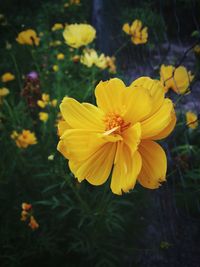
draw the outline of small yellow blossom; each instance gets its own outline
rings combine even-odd
[[[15,142],[18,147],[21,148],[27,148],[28,146],[37,144],[37,140],[35,135],[34,133],[29,131],[30,130],[24,130],[20,133],[18,133],[15,131],[12,132],[11,137]]]
[[[56,23],[52,26],[51,30],[54,31],[60,30],[64,28],[63,26],[64,25],[60,23]]]
[[[70,4],[73,5],[79,5],[80,4],[80,0],[70,0]]]
[[[107,56],[106,59],[107,66],[110,73],[115,74],[116,72],[116,67],[115,63],[116,59],[114,56],[112,57]]]
[[[22,202],[22,209],[26,211],[30,210],[31,208],[32,210],[32,205],[28,203],[24,202],[23,204]]]
[[[58,72],[59,68],[59,66],[57,65],[53,65],[52,69],[53,69],[54,72]]]
[[[58,103],[57,99],[53,99],[51,102],[51,106],[56,107],[57,105],[57,101]]]
[[[4,87],[2,88],[0,88],[0,104],[2,104],[3,100],[3,98],[9,94],[9,89],[8,89]]]
[[[60,54],[57,54],[57,59],[59,60],[63,60],[65,57],[66,56],[62,53],[58,53]]]
[[[75,63],[78,63],[80,59],[80,56],[78,55],[76,55],[72,57],[72,61]]]
[[[54,155],[52,154],[48,156],[48,160],[50,161],[54,160]]]
[[[39,100],[38,99],[37,104],[40,108],[45,108],[47,104],[48,103],[43,102],[45,101]]]
[[[87,45],[93,41],[96,35],[96,31],[91,25],[87,24],[70,24],[65,27],[63,34],[66,44],[74,48],[78,48],[82,46],[86,46]]]
[[[127,23],[124,24],[122,30],[127,34],[131,36],[131,39],[132,41],[135,45],[142,44],[146,43],[148,38],[148,28],[146,27],[145,26],[142,30],[142,22],[139,20],[137,19],[133,21],[131,25],[130,25]]]
[[[7,82],[11,81],[15,79],[15,77],[12,73],[8,72],[6,73],[4,73],[1,77],[2,82]]]
[[[192,129],[196,129],[198,126],[198,118],[196,114],[193,112],[190,111],[186,112],[186,122],[188,127]]]
[[[74,99],[66,96],[61,103],[60,108],[64,121],[59,122],[58,127],[60,138],[57,149],[61,152],[64,157],[69,160],[69,168],[80,183],[85,179],[93,185],[101,185],[106,182],[111,173],[111,189],[113,193],[120,195],[124,192],[128,192],[133,189],[137,181],[143,186],[150,189],[156,189],[166,180],[167,162],[166,154],[160,145],[156,141],[165,138],[171,133],[175,126],[176,122],[176,117],[172,101],[165,97],[164,88],[161,82],[147,77],[142,77],[134,81],[128,88],[120,79],[115,78],[98,84],[95,89],[97,107],[88,103],[80,103]]]
[[[28,224],[31,229],[34,230],[38,229],[39,228],[39,224],[38,223],[34,217],[35,216],[31,216],[30,219],[30,220],[29,224]]]
[[[178,94],[183,94],[189,91],[190,84],[194,78],[194,74],[193,76],[190,71],[187,70],[184,66],[180,66],[177,68],[171,65],[165,66],[166,65],[161,65],[160,72],[160,79],[163,84],[165,88],[165,90],[167,93],[169,89],[171,89]]]
[[[65,9],[66,8],[67,8],[71,5],[68,3],[66,3],[63,5]]]
[[[40,41],[40,39],[37,35],[37,34],[34,30],[30,29],[28,29],[19,33],[17,39],[16,37],[16,41],[20,44],[25,45],[32,45],[30,46],[34,45],[38,46]]]
[[[29,213],[25,210],[24,209],[21,213],[21,221],[26,221],[28,217]]]
[[[105,69],[107,66],[107,61],[105,55],[102,53],[99,57],[97,53],[94,49],[84,49],[83,54],[81,57],[80,62],[88,67],[93,67],[91,66],[95,65],[101,69]]]
[[[48,113],[44,112],[39,112],[39,119],[44,122],[46,122],[47,121],[49,116]]]
[[[200,55],[200,45],[197,45],[193,48],[195,49],[193,49],[196,54]]]
[[[47,103],[50,101],[50,97],[49,94],[43,93],[42,96],[42,100]]]

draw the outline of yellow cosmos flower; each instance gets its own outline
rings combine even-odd
[[[154,189],[159,187],[161,182],[165,181],[166,177],[167,161],[165,153],[161,146],[155,142],[168,136],[174,128],[176,122],[176,118],[172,101],[164,96],[164,89],[160,81],[153,80],[147,77],[142,77],[134,81],[128,88],[120,79],[115,78],[105,82],[100,82],[96,87],[95,92],[97,107],[88,103],[80,103],[70,97],[65,97],[61,103],[60,108],[64,121],[61,121],[58,126],[60,137],[57,149],[69,160],[69,165],[70,169],[80,183],[84,178],[90,183],[94,185],[100,185],[104,183],[112,172],[111,185],[112,192],[119,195],[134,188],[137,179],[142,186],[147,188]]]
[[[59,70],[59,66],[57,65],[53,65],[52,69],[53,69],[54,72],[58,72]]]
[[[54,31],[60,30],[64,28],[63,26],[64,25],[60,23],[56,23],[52,26],[51,30]]]
[[[63,34],[66,44],[74,48],[78,48],[82,46],[86,46],[87,45],[93,41],[96,35],[96,31],[91,25],[87,24],[70,24],[72,25],[67,25],[64,30]]]
[[[192,129],[196,129],[198,126],[198,118],[196,114],[190,111],[186,112],[186,118],[187,126]]]
[[[15,77],[12,73],[8,72],[4,74],[1,76],[2,83],[3,82],[7,82],[11,81],[15,79]]]
[[[57,101],[58,103],[57,99],[53,99],[51,102],[51,106],[54,107],[58,106],[57,105]]]
[[[59,53],[57,56],[58,61],[59,60],[63,60],[65,57],[66,56],[62,53]]]
[[[130,25],[127,23],[124,24],[122,30],[127,34],[131,36],[131,39],[132,41],[135,45],[142,44],[146,43],[148,38],[148,28],[146,27],[145,26],[142,30],[142,22],[139,20],[137,19],[133,21],[131,25]]]
[[[49,116],[48,113],[44,112],[39,112],[39,119],[44,122],[46,122],[47,121]]]
[[[194,78],[194,74],[193,76],[190,71],[186,71],[188,70],[183,66],[179,66],[178,69],[171,65],[165,66],[166,65],[161,65],[160,72],[160,79],[163,84],[165,88],[165,90],[167,93],[169,89],[171,89],[178,94],[183,94],[189,91],[190,84]]]
[[[23,130],[22,133],[18,133],[15,131],[12,132],[11,137],[11,138],[15,140],[16,144],[19,148],[27,148],[28,146],[37,144],[37,140],[35,134],[31,132],[28,130]]]
[[[95,65],[101,69],[105,69],[107,66],[107,60],[104,54],[102,53],[99,57],[97,53],[94,49],[86,49],[83,51],[83,55],[81,57],[80,62],[88,67],[93,67],[91,66]]]
[[[8,89],[4,87],[2,88],[0,88],[0,104],[2,104],[3,100],[3,98],[9,94],[9,89]]]
[[[34,45],[38,46],[40,41],[40,39],[37,35],[37,34],[34,30],[30,29],[28,29],[19,33],[17,39],[16,37],[16,41],[20,44],[25,45],[32,45],[30,46]]]
[[[109,72],[114,74],[115,72],[116,74],[116,67],[115,63],[116,59],[113,55],[112,57],[107,56],[106,58],[107,66],[109,70]]]

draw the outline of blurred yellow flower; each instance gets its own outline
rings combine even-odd
[[[37,144],[37,140],[35,135],[34,133],[29,131],[30,130],[24,130],[20,133],[18,133],[15,131],[12,132],[11,137],[15,142],[18,147],[21,148],[27,148],[28,146]]]
[[[50,161],[54,160],[54,155],[52,154],[48,156],[48,160]]]
[[[70,0],[70,4],[73,5],[74,4],[75,5],[79,5],[80,4],[80,0]]]
[[[44,101],[47,105],[50,100],[50,98],[49,94],[43,93],[42,96],[42,101]]]
[[[76,55],[72,57],[72,61],[75,63],[79,62],[80,58],[80,56],[78,55]]]
[[[57,65],[53,65],[52,69],[53,69],[54,72],[58,72],[59,68],[59,66]]]
[[[93,41],[96,35],[96,31],[91,25],[87,24],[69,24],[71,25],[66,25],[65,30],[64,28],[63,36],[67,45],[68,45],[74,48],[78,48],[82,46],[86,46],[87,45]]]
[[[106,59],[107,66],[109,70],[109,72],[114,74],[115,72],[116,74],[116,67],[115,63],[116,59],[113,55],[112,57],[107,56]]]
[[[196,54],[200,54],[200,45],[196,45],[194,48],[194,51]]]
[[[139,20],[137,19],[133,21],[131,25],[130,25],[127,23],[124,24],[122,30],[127,34],[131,36],[131,39],[132,41],[135,45],[142,44],[146,43],[148,38],[148,28],[146,27],[145,26],[142,30],[142,22]]]
[[[48,113],[44,112],[39,112],[39,119],[44,122],[46,122],[47,121],[49,116]]]
[[[32,209],[32,205],[28,203],[24,202],[22,204],[22,208],[23,210],[28,211],[28,210]]]
[[[57,41],[51,41],[49,44],[49,46],[53,46],[53,47],[62,45],[62,42],[59,40],[55,40]]]
[[[51,30],[54,31],[60,30],[64,28],[63,24],[59,23],[56,23],[52,26]]]
[[[58,53],[60,54],[57,54],[57,59],[59,60],[63,60],[65,57],[66,56],[62,53]]]
[[[119,195],[134,188],[137,179],[142,186],[151,189],[159,188],[161,182],[166,180],[167,161],[165,153],[159,144],[155,142],[168,136],[173,129],[176,123],[176,118],[172,100],[165,98],[164,89],[160,81],[153,80],[147,77],[141,77],[133,82],[130,86],[126,87],[124,83],[119,79],[115,78],[105,82],[100,82],[96,87],[95,92],[97,107],[88,103],[80,103],[73,98],[65,97],[61,103],[60,108],[64,121],[59,123],[58,128],[60,134],[61,134],[57,149],[69,160],[69,167],[73,174],[77,177],[79,182],[85,179],[90,183],[94,185],[100,185],[104,183],[112,171],[111,186],[112,192]]]
[[[179,66],[178,69],[171,65],[165,66],[166,65],[161,65],[160,72],[160,79],[163,84],[165,88],[165,90],[167,93],[169,89],[171,89],[178,94],[183,94],[189,91],[190,84],[194,78],[194,74],[193,76],[190,71],[186,71],[188,70],[183,66]]]
[[[56,107],[57,105],[57,101],[58,103],[57,99],[53,99],[51,102],[51,106]]]
[[[10,90],[4,87],[2,88],[0,88],[0,104],[2,104],[3,100],[4,97],[8,95],[10,91],[8,91]]]
[[[196,114],[190,111],[186,112],[186,119],[187,125],[189,128],[196,129],[198,126],[198,118]]]
[[[32,45],[30,46],[34,45],[38,46],[40,41],[40,39],[37,35],[37,34],[34,30],[30,29],[28,29],[19,33],[17,39],[16,37],[16,41],[20,44],[25,45]]]
[[[21,221],[26,221],[28,218],[29,214],[26,210],[22,210],[21,215]]]
[[[30,220],[29,224],[28,224],[31,229],[34,230],[38,229],[39,228],[39,224],[38,223],[34,217],[35,216],[30,216]]]
[[[83,54],[80,59],[80,62],[88,67],[92,67],[94,65],[102,69],[105,69],[107,67],[107,63],[105,55],[102,53],[99,57],[97,53],[94,49],[84,49]]]
[[[7,82],[11,81],[15,79],[15,77],[12,73],[8,72],[4,74],[1,76],[2,83],[3,82]]]
[[[38,99],[37,104],[40,108],[45,108],[47,104],[48,103],[43,102],[45,101],[39,100]]]

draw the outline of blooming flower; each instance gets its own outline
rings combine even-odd
[[[54,107],[58,106],[57,105],[57,101],[58,103],[57,99],[53,99],[51,102],[51,106]]]
[[[81,57],[80,62],[88,67],[92,67],[94,65],[102,69],[105,69],[107,66],[107,61],[105,55],[102,53],[99,57],[97,53],[94,49],[86,49],[83,51],[83,55]]]
[[[56,23],[52,26],[51,30],[54,31],[60,30],[64,28],[63,26],[64,25],[60,23]]]
[[[91,25],[87,24],[70,24],[65,27],[63,34],[66,44],[74,48],[79,48],[79,47],[87,45],[93,41],[96,35],[96,31]]]
[[[109,70],[109,72],[114,74],[115,72],[116,74],[116,67],[115,63],[116,59],[113,55],[112,57],[107,56],[106,59],[107,66]]]
[[[49,116],[48,113],[44,112],[39,112],[39,119],[44,122],[46,122],[47,121]]]
[[[38,46],[40,41],[40,38],[38,37],[36,32],[32,29],[28,29],[19,33],[17,39],[16,37],[16,41],[20,44],[25,45],[31,45],[31,46],[33,45]]]
[[[28,203],[24,202],[23,204],[22,202],[22,209],[26,211],[30,210],[31,208],[32,210],[32,205]]]
[[[58,53],[60,54],[57,54],[57,59],[59,60],[63,60],[65,57],[66,56],[62,53]]]
[[[31,229],[34,230],[38,229],[39,228],[39,224],[38,223],[34,217],[35,216],[31,216],[30,219],[30,220],[29,224],[28,224]]]
[[[20,148],[26,148],[31,145],[37,144],[37,140],[35,134],[33,133],[28,130],[24,130],[20,133],[18,133],[15,131],[12,132],[11,137],[14,141],[15,139],[16,145]]]
[[[190,111],[186,112],[186,118],[187,126],[192,129],[196,129],[198,126],[198,118],[196,114],[193,112]]]
[[[3,98],[9,94],[9,89],[8,89],[4,87],[2,88],[0,88],[0,104],[2,104],[3,100]]]
[[[131,39],[132,41],[135,45],[142,44],[146,43],[148,38],[148,28],[146,27],[145,26],[142,30],[142,22],[139,20],[137,19],[133,21],[131,25],[130,25],[127,23],[124,24],[122,30],[127,34],[131,36]]]
[[[178,69],[171,65],[165,66],[166,65],[161,65],[160,72],[160,79],[164,86],[167,93],[170,88],[175,92],[178,94],[182,94],[186,93],[189,89],[190,84],[194,78],[194,74],[193,76],[190,71],[186,71],[188,70],[183,66],[179,66]]]
[[[8,72],[6,73],[4,73],[1,77],[2,82],[7,82],[11,81],[15,79],[15,77],[12,73]]]
[[[61,121],[58,126],[60,136],[60,140],[57,148],[69,162],[70,169],[80,183],[84,178],[90,183],[94,185],[100,185],[104,183],[112,171],[111,186],[112,192],[120,195],[131,190],[135,185],[137,179],[142,186],[147,188],[154,189],[159,187],[161,182],[165,181],[167,165],[167,160],[164,150],[154,141],[162,139],[169,135],[175,126],[176,118],[172,101],[164,96],[164,89],[160,81],[153,80],[147,77],[141,77],[133,82],[130,86],[126,87],[124,83],[119,79],[115,78],[105,82],[100,82],[95,89],[95,94],[97,103],[97,107],[88,103],[80,103],[74,99],[65,96],[59,108],[65,121]]]
[[[52,69],[53,69],[54,72],[57,72],[59,70],[59,66],[57,65],[53,65]]]

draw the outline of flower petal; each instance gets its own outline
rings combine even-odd
[[[113,78],[108,81],[104,82],[101,81],[96,87],[95,92],[96,99],[97,103],[97,106],[101,108],[105,113],[112,112],[120,113],[124,107],[123,106],[123,95],[125,91],[126,86],[125,85],[121,80],[117,78]]]
[[[120,195],[124,192],[128,192],[130,190],[134,188],[136,181],[138,175],[141,169],[142,163],[140,154],[136,151],[133,155],[131,155],[131,151],[127,145],[123,144],[123,142],[119,142],[117,148],[115,164],[113,170],[111,184],[111,189],[113,193]]]
[[[116,143],[106,143],[85,161],[80,162],[76,161],[71,161],[69,162],[69,166],[73,174],[77,177],[80,182],[84,179],[85,179],[90,183],[94,185],[100,185],[104,183],[108,178],[111,171],[115,155],[116,149]]]
[[[142,157],[142,168],[138,178],[139,183],[143,186],[150,189],[155,189],[159,187],[161,182],[165,181],[167,166],[167,162],[166,155],[164,151],[160,145],[153,141],[142,141],[139,147],[139,151]]]
[[[156,135],[151,137],[152,140],[160,140],[167,137],[169,135],[170,135],[174,128],[176,124],[176,120],[177,121],[175,112],[174,109],[171,113],[171,120],[169,124],[168,124],[166,128],[163,129],[160,133]]]
[[[123,117],[126,122],[130,122],[133,124],[139,121],[140,121],[149,115],[152,109],[152,103],[148,90],[140,86],[141,87],[135,87],[129,86],[131,87],[128,87],[125,93],[125,98],[124,103],[126,106],[126,111]]]
[[[132,87],[142,87],[148,90],[150,94],[152,101],[152,109],[150,114],[149,115],[149,116],[153,114],[160,108],[163,103],[165,94],[165,91],[163,86],[161,82],[157,80],[154,80],[148,77],[141,77],[137,79],[129,86]]]
[[[142,122],[141,121],[142,135],[142,139],[152,138],[160,133],[170,124],[171,120],[171,116],[173,109],[173,105],[171,100],[169,99],[165,99],[163,104],[157,112],[155,113],[150,117]]]
[[[136,124],[129,128],[125,131],[123,133],[123,139],[125,144],[128,145],[128,146],[131,151],[132,155],[136,151],[138,146],[140,142],[141,134],[141,127],[140,123],[136,123]]]
[[[89,108],[84,105],[79,103],[79,102],[74,99],[67,97],[65,97],[62,102],[60,106],[60,108],[62,115],[65,120],[72,128],[83,129],[92,129],[95,131],[103,131],[105,128],[103,121],[102,112],[97,108]]]
[[[65,131],[65,132],[62,136],[57,148],[64,156],[66,158],[71,160],[82,161],[87,159],[88,158],[99,149],[102,145],[106,143],[107,141],[102,138],[100,134],[96,133],[91,130],[77,129],[70,129]]]

